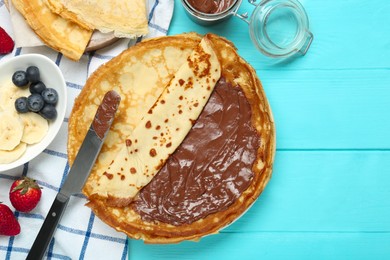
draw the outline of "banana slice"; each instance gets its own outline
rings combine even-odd
[[[13,111],[10,110],[0,111],[0,150],[7,150],[9,151],[14,149],[20,142],[23,135],[24,126],[22,121],[20,119]]]
[[[24,114],[19,114],[19,116],[24,124],[24,128],[23,135],[21,139],[21,141],[26,143],[28,144],[32,144],[40,142],[47,133],[48,129],[48,121],[38,114],[33,112],[29,112]]]
[[[9,151],[5,150],[0,150],[0,164],[5,164],[13,162],[20,158],[24,153],[26,151],[27,145],[26,143],[21,142],[12,150]]]
[[[30,95],[29,89],[28,87],[24,88],[20,88],[15,86],[12,82],[13,81],[7,81],[1,86],[0,87],[0,111],[3,110],[15,110],[15,106],[14,104],[16,99],[20,97],[24,96],[26,97]]]

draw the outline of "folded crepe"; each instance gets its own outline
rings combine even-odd
[[[69,58],[76,61],[80,59],[86,48],[90,40],[93,31],[90,29],[86,29],[71,21],[67,20],[56,14],[51,12],[43,0],[12,0],[12,2],[15,7],[22,15],[32,29],[46,45],[62,53]]]
[[[146,0],[120,0],[122,1],[114,0],[46,0],[47,4],[51,11],[65,18],[74,22],[88,30],[98,30],[104,33],[114,32],[115,36],[120,37],[134,38],[140,36],[146,35],[148,32],[148,26],[146,4]]]
[[[141,239],[148,243],[174,243],[186,240],[197,240],[206,235],[215,233],[236,219],[250,207],[264,189],[271,176],[275,149],[275,129],[271,111],[263,89],[254,69],[238,55],[233,44],[225,39],[213,34],[203,36],[192,33],[146,40],[130,48],[97,69],[91,76],[76,100],[69,119],[68,156],[71,165],[87,132],[93,116],[104,93],[112,89],[118,92],[122,99],[119,109],[101,151],[83,190],[89,202],[87,204],[99,218],[117,230],[123,232],[132,238]],[[143,119],[164,94],[167,86],[179,87],[174,82],[181,82],[177,76],[182,66],[188,62],[189,58],[204,37],[206,38],[217,58],[221,68],[220,77],[215,85],[210,97],[189,131],[174,152],[166,151],[169,155],[167,160],[162,159],[163,167],[157,167],[158,172],[140,186],[130,204],[116,205],[111,204],[107,196],[95,196],[111,192],[118,188],[115,194],[133,192],[133,188],[115,184],[111,186],[101,180],[116,176],[116,183],[123,181],[128,185],[127,180],[135,172],[125,162],[115,165],[115,170],[109,171],[122,150],[128,160],[128,153],[137,152],[130,147],[137,141],[133,140],[126,146],[127,152],[122,148],[128,138],[141,126],[142,138],[158,137],[156,130],[164,124],[172,124],[180,117],[162,118],[161,124],[149,124],[154,130],[150,131]],[[169,102],[176,112],[183,105],[178,97],[176,102]],[[202,99],[203,95],[200,91],[197,99]],[[216,64],[210,57],[205,60]]]
[[[155,102],[143,117],[123,144],[121,150],[107,168],[102,170],[98,180],[92,184],[91,198],[105,200],[108,205],[122,207],[128,205],[142,188],[147,185],[162,167],[168,158],[178,147],[192,127],[208,100],[221,73],[220,64],[209,39],[205,37],[190,55],[186,61],[178,70]]]

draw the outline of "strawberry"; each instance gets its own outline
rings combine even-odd
[[[18,235],[20,232],[20,226],[18,222],[10,208],[7,205],[0,203],[0,235],[13,236]]]
[[[11,53],[14,47],[14,42],[12,39],[3,28],[0,27],[0,54],[4,54]]]
[[[16,210],[23,212],[28,212],[35,208],[40,200],[41,196],[41,189],[34,179],[24,177],[13,182],[10,189],[9,196],[11,203]]]

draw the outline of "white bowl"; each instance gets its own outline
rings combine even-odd
[[[39,67],[42,82],[49,88],[53,88],[58,92],[59,98],[58,102],[56,106],[57,112],[57,117],[54,121],[49,121],[49,128],[47,134],[39,143],[28,145],[25,153],[17,160],[11,163],[5,164],[0,164],[0,172],[8,170],[19,166],[31,160],[41,153],[53,140],[57,134],[64,120],[66,110],[67,98],[67,90],[65,80],[58,66],[51,60],[44,55],[36,54],[26,54],[24,55],[16,56],[4,62],[0,62],[0,84],[8,79],[7,78],[11,79],[14,72],[18,70],[26,70],[28,66],[33,65]]]

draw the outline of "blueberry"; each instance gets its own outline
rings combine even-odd
[[[45,84],[43,82],[39,81],[36,83],[32,83],[29,88],[30,92],[30,93],[35,94],[33,93],[41,94],[46,88]]]
[[[52,88],[45,88],[47,89],[43,90],[41,94],[45,103],[55,105],[58,101],[58,94],[56,90]]]
[[[55,107],[53,105],[49,104],[45,104],[43,108],[40,110],[39,114],[43,117],[48,120],[54,120],[57,116],[57,111]]]
[[[27,85],[28,83],[27,75],[25,71],[17,71],[13,74],[12,79],[13,84],[19,87],[23,87]]]
[[[17,112],[21,113],[25,113],[29,112],[28,105],[27,106],[28,101],[27,97],[20,97],[15,100],[15,108],[17,111]]]
[[[38,83],[36,82],[40,81],[40,74],[39,69],[35,66],[29,66],[26,71],[27,76],[27,80],[32,83]]]
[[[32,94],[26,99],[28,99],[27,101],[28,109],[33,112],[39,112],[43,107],[45,102],[42,96],[38,94]]]

